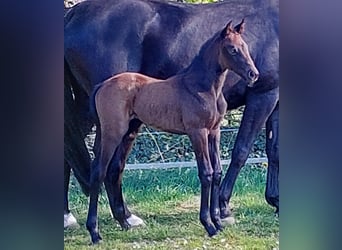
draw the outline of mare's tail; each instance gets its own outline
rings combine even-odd
[[[79,107],[82,101],[84,107],[88,100],[84,99],[84,96],[80,95],[79,91],[74,91],[78,88],[80,88],[67,63],[64,59],[64,132],[64,164],[68,164],[71,168],[75,177],[79,183],[84,194],[88,196],[90,187],[90,176],[91,158],[85,143],[84,139],[88,129],[89,121],[86,121],[84,116],[80,115]],[[76,98],[78,103],[76,105]]]

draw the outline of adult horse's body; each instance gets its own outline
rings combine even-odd
[[[67,196],[70,168],[72,168],[85,193],[89,193],[90,158],[83,139],[94,123],[88,116],[89,98],[94,85],[115,74],[127,71],[133,71],[164,79],[176,73],[187,66],[202,44],[229,19],[241,19],[246,16],[246,22],[253,24],[243,37],[249,45],[250,52],[260,73],[260,77],[253,88],[248,88],[247,83],[232,73],[228,73],[223,93],[228,102],[228,109],[233,109],[246,104],[243,117],[233,151],[231,164],[221,186],[220,205],[222,218],[230,216],[228,204],[236,177],[247,158],[254,140],[266,120],[267,144],[267,153],[269,161],[266,194],[266,200],[278,209],[278,104],[279,93],[278,16],[278,1],[265,0],[231,1],[221,3],[198,5],[137,0],[120,1],[116,0],[94,0],[80,3],[66,13],[64,37],[65,59],[65,188],[64,214],[69,213]],[[110,202],[113,202],[112,183],[104,181]],[[127,152],[132,145],[128,136],[119,151]],[[125,213],[127,218],[133,218],[126,206]],[[116,160],[124,162],[126,156]]]
[[[233,29],[230,21],[225,28],[206,41],[190,65],[179,73],[165,80],[156,79],[137,73],[127,72],[116,75],[106,80],[96,87],[90,104],[96,112],[97,120],[97,136],[100,143],[98,152],[91,170],[89,210],[88,214],[87,225],[93,243],[97,243],[101,238],[98,228],[97,204],[100,187],[107,175],[114,185],[114,195],[113,214],[123,228],[127,230],[130,226],[124,213],[125,209],[123,201],[121,183],[124,165],[115,160],[123,157],[117,154],[121,144],[125,144],[125,134],[135,138],[137,130],[131,134],[132,127],[137,128],[143,123],[168,132],[188,135],[192,144],[196,157],[201,188],[200,220],[210,237],[222,229],[220,218],[219,199],[219,188],[222,172],[219,153],[220,133],[220,124],[226,111],[227,107],[222,91],[228,69],[234,71],[251,85],[257,80],[259,74],[249,54],[248,47],[241,37],[244,27],[243,21]],[[128,151],[120,153],[127,155]],[[111,170],[107,170],[111,164]]]

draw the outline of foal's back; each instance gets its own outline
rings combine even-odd
[[[165,131],[176,133],[184,133],[185,129],[182,122],[182,110],[183,104],[182,100],[186,97],[186,92],[183,85],[179,83],[180,81],[178,76],[172,77],[166,80],[162,80],[150,77],[137,73],[126,72],[116,75],[102,83],[102,86],[96,95],[96,105],[99,113],[99,117],[105,116],[109,112],[115,114],[109,110],[117,110],[115,116],[122,116],[129,120],[136,118],[146,124]],[[101,112],[105,112],[106,114],[101,114]]]

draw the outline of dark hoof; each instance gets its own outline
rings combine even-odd
[[[99,244],[101,242],[102,238],[100,235],[101,234],[97,234],[91,237],[92,243],[92,245]]]
[[[209,232],[208,230],[208,235],[209,237],[213,237],[213,236],[217,235],[217,234],[219,231],[215,229]]]
[[[221,219],[223,219],[227,217],[231,217],[233,213],[232,214],[232,209],[227,205],[223,202],[220,202],[220,215]]]
[[[207,226],[206,230],[209,236],[210,237],[211,237],[217,234],[218,232],[218,230],[212,225],[208,227]]]
[[[217,230],[222,231],[223,229],[222,222],[221,224],[221,219],[220,218],[219,218],[212,219],[213,222]]]
[[[123,231],[128,231],[131,227],[131,226],[126,220],[122,225],[121,223],[121,227]]]
[[[220,223],[214,223],[217,230],[219,231],[223,231],[223,227],[224,228],[222,224],[221,225],[221,221]]]

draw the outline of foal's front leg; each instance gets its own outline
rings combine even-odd
[[[196,157],[198,169],[198,173],[201,185],[201,193],[200,216],[200,220],[203,225],[210,236],[216,235],[217,230],[211,220],[209,209],[209,202],[210,190],[212,182],[213,176],[213,170],[211,166],[208,148],[208,129],[199,129],[188,134],[192,144]]]
[[[210,208],[210,212],[211,218],[215,226],[219,230],[223,229],[222,228],[220,217],[219,199],[219,195],[220,185],[222,174],[222,168],[220,160],[220,152],[219,148],[220,140],[220,129],[218,128],[209,132],[208,141],[210,159],[213,170],[213,180],[211,189]]]

